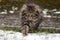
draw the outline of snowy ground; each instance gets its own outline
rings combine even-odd
[[[59,33],[55,34],[57,33],[53,34],[40,33],[29,33],[27,37],[26,35],[25,38],[22,34],[22,33],[10,31],[6,31],[0,30],[0,40],[60,40],[60,34]]]

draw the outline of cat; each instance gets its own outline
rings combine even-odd
[[[42,21],[43,20],[43,16],[42,9],[40,9],[38,5],[34,4],[24,4],[22,8],[20,13],[21,21],[22,32],[24,35],[28,35],[28,32],[33,30],[37,30],[39,25]]]

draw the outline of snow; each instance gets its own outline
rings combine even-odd
[[[48,9],[44,9],[43,11],[44,15],[47,15]]]
[[[15,12],[13,11],[8,11],[13,14]]]
[[[60,14],[60,11],[56,11],[58,12],[53,12],[56,14]]]
[[[36,33],[30,33],[26,36],[23,36],[22,33],[18,32],[10,31],[6,31],[0,30],[0,40],[59,40],[60,38],[60,34],[58,33],[53,33],[55,34],[50,33],[46,34],[48,33],[38,33],[40,34]]]
[[[0,14],[7,14],[7,10],[2,11],[4,12],[0,12]]]
[[[0,12],[0,14],[7,14],[7,12]]]
[[[48,9],[44,9],[43,12],[44,16],[42,17],[46,17],[51,18],[51,15],[47,15]]]
[[[12,10],[18,10],[18,7],[14,7],[13,5]]]
[[[51,17],[51,15],[44,15],[44,17],[52,18]]]
[[[53,11],[57,11],[57,9],[52,9],[54,10],[50,10]]]

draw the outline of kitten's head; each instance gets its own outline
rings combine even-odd
[[[27,9],[32,13],[34,11],[35,7],[33,4],[27,4]]]

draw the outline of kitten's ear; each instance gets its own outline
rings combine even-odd
[[[27,9],[27,5],[25,3],[20,10],[20,12],[22,12]]]
[[[39,13],[40,17],[45,15],[43,13],[42,11],[44,11],[38,6],[40,5],[35,5],[35,11],[36,11]]]

